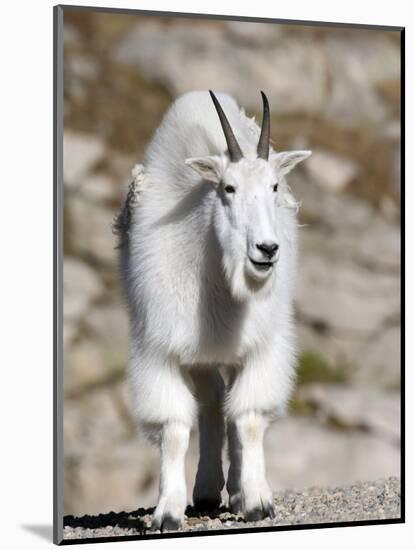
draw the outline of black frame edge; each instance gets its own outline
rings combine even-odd
[[[53,385],[54,389],[53,402],[53,543],[61,544],[63,537],[63,397],[63,323],[63,283],[62,279],[63,269],[63,249],[62,245],[63,231],[63,20],[64,16],[62,6],[53,6],[53,13],[53,155],[53,251],[53,342]]]
[[[406,466],[405,455],[405,433],[406,428],[405,421],[405,415],[406,411],[405,404],[405,392],[406,388],[405,371],[406,366],[405,355],[405,333],[406,319],[405,296],[406,289],[405,284],[405,158],[406,154],[405,147],[405,57],[405,27],[401,31],[401,84],[400,94],[401,108],[401,145],[400,157],[401,163],[401,200],[400,204],[401,216],[401,271],[400,275],[401,283],[401,384],[400,388],[401,396],[401,514],[402,522],[405,523],[406,506],[405,505],[406,496],[405,483]]]

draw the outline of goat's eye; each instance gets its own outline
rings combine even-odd
[[[275,183],[273,187],[273,191],[276,192],[277,192],[279,184],[277,183]]]
[[[231,193],[235,193],[235,188],[231,185],[226,185],[224,188],[225,192],[231,194]]]

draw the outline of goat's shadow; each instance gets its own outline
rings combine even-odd
[[[185,513],[188,518],[198,518],[202,517],[207,516],[211,519],[215,519],[219,518],[223,522],[228,520],[228,517],[226,520],[221,517],[221,514],[230,513],[230,510],[225,506],[221,506],[213,510],[206,511],[198,509],[191,505],[188,505],[186,508]]]
[[[77,517],[70,515],[64,516],[63,521],[64,526],[75,528],[80,527],[84,529],[94,529],[110,527],[117,527],[136,530],[143,534],[149,530],[148,518],[153,514],[155,507],[145,509],[144,507],[133,511],[111,512],[94,516],[88,515]],[[221,506],[215,510],[205,511],[197,509],[192,505],[188,505],[185,511],[187,518],[198,518],[207,516],[211,519],[215,519],[219,518],[222,522],[227,521],[220,515],[230,511],[225,506]],[[46,533],[43,534],[43,525],[41,534],[40,526],[27,526],[26,529],[36,532],[46,538]],[[147,522],[143,519],[147,516]]]
[[[146,532],[147,526],[142,518],[147,515],[153,513],[155,508],[154,507],[148,509],[140,508],[134,511],[129,512],[125,511],[119,512],[111,512],[104,514],[99,514],[94,516],[90,515],[86,515],[77,517],[72,515],[64,516],[63,521],[64,527],[68,526],[73,528],[80,527],[87,529],[93,529],[119,526],[117,527],[128,529],[134,529],[142,533]]]

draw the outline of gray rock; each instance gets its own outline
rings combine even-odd
[[[394,275],[397,281],[400,275],[401,255],[401,236],[399,224],[388,223],[378,215],[371,219],[357,241],[356,254],[357,259],[381,272],[386,272]]]
[[[120,199],[120,187],[115,184],[114,180],[107,175],[103,174],[89,174],[82,182],[79,188],[80,193],[88,200],[100,204],[107,204],[113,201]]]
[[[85,388],[93,386],[99,382],[105,375],[105,366],[99,348],[90,342],[83,341],[72,345],[66,349],[64,360],[64,390],[65,394],[70,395],[75,394]]]
[[[361,342],[356,334],[336,333],[323,323],[317,326],[311,322],[302,319],[297,325],[297,339],[300,354],[313,352],[323,359],[332,370],[332,372],[341,372],[346,380],[352,380],[355,372],[358,366],[354,364],[354,359]]]
[[[339,430],[317,423],[314,418],[300,417],[289,417],[271,426],[266,437],[266,455],[268,476],[272,488],[289,489],[312,485],[319,486],[339,485],[349,483],[354,479],[368,480],[391,475],[400,475],[400,448],[398,444],[376,434],[357,430]]]
[[[349,125],[363,126],[383,122],[388,114],[387,106],[375,89],[376,84],[389,79],[400,78],[399,47],[384,36],[369,35],[365,33],[351,31],[342,36],[338,34],[329,33],[324,41],[325,56],[327,60],[328,78],[331,88],[322,107],[322,112],[325,117]]]
[[[77,321],[84,315],[90,306],[103,292],[103,286],[95,271],[90,268],[86,263],[73,257],[64,257],[64,268],[63,272],[64,280],[64,313],[65,321]]]
[[[224,24],[230,41],[234,42],[243,48],[249,48],[253,47],[261,50],[274,46],[283,34],[282,26],[271,24],[251,22],[232,21],[228,21]]]
[[[105,206],[121,205],[125,197],[132,178],[131,171],[136,162],[134,157],[117,153],[111,151],[109,168],[104,171],[94,171],[86,173],[79,181],[76,190],[78,195],[90,202]]]
[[[64,391],[69,394],[93,386],[98,383],[105,377],[107,370],[100,348],[92,341],[86,341],[85,339],[80,342],[67,347],[64,358]]]
[[[395,224],[400,221],[400,209],[396,202],[388,195],[384,195],[379,202],[380,208],[383,216],[387,222]]]
[[[64,321],[63,330],[63,341],[64,351],[68,349],[68,348],[72,343],[74,339],[78,333],[78,323],[74,322],[67,317],[66,317]]]
[[[299,346],[302,351],[313,351],[324,357],[335,368],[341,366],[348,378],[357,382],[379,386],[397,388],[400,382],[400,247],[399,227],[388,223],[365,207],[359,208],[359,202],[345,197],[328,199],[322,195],[320,214],[325,223],[314,222],[301,230],[301,247],[296,300],[299,323]],[[317,208],[317,194],[313,194],[313,200],[306,199],[306,207]]]
[[[69,237],[73,250],[79,255],[107,265],[115,266],[116,260],[116,241],[112,231],[112,227],[116,209],[109,209],[86,200],[81,196],[69,196],[66,201],[70,217],[70,227],[71,229]]]
[[[116,302],[98,306],[90,310],[85,319],[85,327],[90,334],[92,339],[94,339],[105,352],[108,362],[118,362],[122,357],[125,364],[128,346],[128,334],[129,330],[128,326],[127,309]]]
[[[104,144],[99,140],[96,137],[73,131],[65,130],[64,135],[64,144],[63,148],[64,156],[64,167],[63,165],[64,184],[70,189],[76,188],[82,179],[94,165],[103,156],[105,149]]]
[[[324,324],[317,326],[303,322],[297,325],[298,344],[300,353],[308,353],[312,352],[322,359],[333,372],[339,374],[347,381],[366,386],[389,389],[399,389],[401,380],[400,326],[385,327],[373,334],[338,332],[326,328]]]
[[[346,157],[323,150],[316,150],[304,166],[307,173],[312,180],[324,190],[331,192],[342,192],[352,180],[356,178],[359,172],[359,166],[353,161]]]
[[[400,289],[399,278],[379,273],[375,273],[357,264],[352,264],[327,258],[309,255],[302,258],[297,287],[297,298],[296,303],[301,318],[310,322],[321,323],[336,330],[358,335],[363,333],[370,334],[378,329],[393,316],[399,318],[400,306]]]
[[[323,229],[329,229],[336,233],[336,237],[341,233],[353,235],[362,232],[376,215],[374,209],[366,202],[344,194],[338,195],[332,193],[328,193],[320,186],[312,181],[294,173],[290,180],[292,187],[294,190],[296,197],[301,197],[301,211],[304,211],[306,216],[309,221],[308,225],[311,229],[315,228],[320,231]],[[312,156],[307,161],[311,160]]]
[[[132,65],[149,77],[162,82],[175,96],[193,89],[210,89],[214,81],[216,90],[224,90],[236,96],[245,107],[259,109],[260,99],[257,88],[244,85],[247,81],[258,82],[258,87],[266,90],[275,112],[316,111],[322,102],[324,86],[324,74],[320,50],[316,48],[302,48],[297,39],[290,39],[277,47],[268,46],[258,54],[257,48],[240,48],[241,33],[249,33],[251,42],[253,38],[250,27],[243,31],[237,27],[218,25],[190,26],[184,21],[161,29],[159,22],[152,22],[144,26],[138,25],[121,41],[115,52],[115,58],[119,61]],[[263,27],[263,40],[269,40],[270,26],[266,24],[257,24]],[[259,34],[255,28],[254,34],[257,45]]]
[[[291,32],[283,32],[281,26],[262,23],[246,23],[191,25],[181,21],[167,27],[156,21],[136,25],[120,42],[114,53],[115,59],[135,67],[149,78],[163,83],[174,96],[193,89],[210,89],[214,81],[216,90],[224,90],[236,96],[243,106],[259,110],[257,89],[267,90],[274,114],[305,113],[321,116],[353,126],[381,123],[388,118],[387,106],[376,90],[376,85],[385,80],[399,78],[400,64],[399,46],[384,36],[353,30],[341,34],[323,33],[317,38],[298,28]],[[245,86],[246,81],[259,83],[256,87]]]
[[[301,259],[308,254],[325,256],[335,260],[339,259],[343,262],[350,261],[365,267],[375,272],[387,273],[398,277],[400,270],[400,229],[395,219],[391,222],[373,209],[367,202],[345,195],[336,195],[329,193],[325,193],[314,185],[300,178],[296,178],[293,183],[296,197],[301,197],[301,203],[300,216],[307,221],[300,231]]]
[[[70,68],[73,77],[76,77],[82,79],[96,79],[98,76],[99,66],[97,61],[93,55],[89,55],[84,52],[81,54],[72,54],[70,58]]]
[[[80,43],[82,39],[81,34],[76,26],[70,24],[70,23],[66,22],[64,26],[64,31],[63,35],[64,45],[68,46],[71,45],[75,45]]]
[[[65,407],[64,424],[65,462],[65,514],[99,513],[104,510],[134,509],[138,506],[153,506],[157,494],[158,478],[158,450],[144,441],[140,433],[132,433],[135,428],[130,413],[129,393],[125,384],[109,385],[95,391],[91,390],[81,398],[74,400],[67,400]]]
[[[345,428],[369,431],[395,444],[400,444],[400,394],[396,391],[392,392],[372,387],[353,385],[331,385],[313,384],[301,388],[297,396],[317,409],[320,417],[324,417],[326,421],[334,422]]]
[[[354,378],[357,383],[382,385],[387,388],[399,389],[401,380],[401,326],[391,326],[377,334],[360,346],[356,352],[356,360],[358,359],[361,366],[354,374]]]

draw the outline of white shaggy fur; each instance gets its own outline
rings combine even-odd
[[[230,465],[227,483],[230,507],[253,519],[272,515],[272,499],[265,475],[263,436],[269,421],[284,413],[292,384],[295,364],[292,300],[296,268],[297,238],[296,205],[285,180],[285,175],[311,152],[305,151],[277,153],[270,147],[269,161],[257,158],[259,127],[240,110],[234,99],[224,94],[217,95],[244,155],[238,163],[229,162],[225,138],[211,98],[207,92],[193,92],[180,97],[168,111],[148,148],[144,163],[145,182],[141,185],[138,204],[131,211],[127,238],[120,245],[121,269],[128,299],[131,323],[129,373],[137,419],[149,437],[159,443],[161,451],[160,497],[153,518],[153,528],[165,529],[179,526],[186,506],[185,458],[191,426],[198,414],[200,433],[200,459],[193,495],[195,505],[204,508],[220,505],[224,480],[221,455],[227,423]],[[257,244],[271,242],[280,245],[270,268],[257,269],[254,263],[265,260]]]

